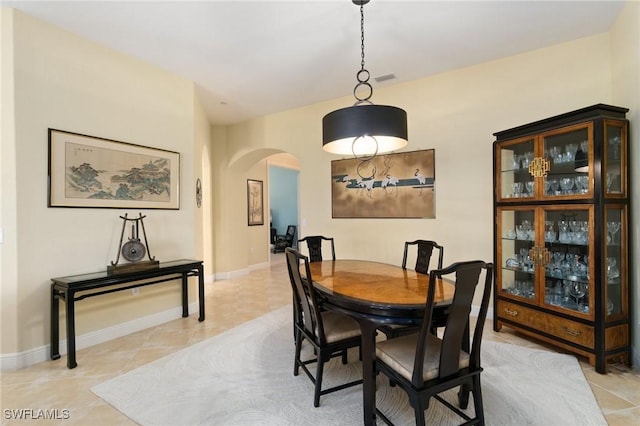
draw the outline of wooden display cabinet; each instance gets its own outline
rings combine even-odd
[[[629,109],[600,104],[496,133],[494,145],[494,261],[495,265],[494,328],[497,332],[506,326],[587,358],[599,373],[606,373],[607,361],[630,362],[628,211],[628,122],[624,117]]]

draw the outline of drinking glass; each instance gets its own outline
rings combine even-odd
[[[582,150],[586,155],[588,151],[588,147],[589,143],[588,140],[585,140],[580,142],[580,150]]]
[[[565,146],[566,154],[565,159],[566,157],[566,162],[570,162],[575,160],[575,155],[577,151],[578,147],[578,144],[574,143],[570,143]]]
[[[582,175],[580,175],[575,177],[575,182],[577,190],[579,193],[584,194],[588,192],[588,176]]]
[[[535,186],[535,182],[533,181],[527,181],[525,184],[526,190],[532,197],[533,195],[534,188]]]
[[[514,182],[512,185],[513,192],[515,197],[517,198],[521,196],[522,190],[523,187],[522,182]]]
[[[518,170],[520,167],[520,156],[514,153],[512,163],[512,167],[514,170]]]
[[[611,257],[610,257],[608,258],[607,259],[607,269],[608,281],[612,281],[619,277],[620,273],[619,274],[619,270],[617,267],[617,262],[615,258]]]
[[[560,147],[556,146],[552,146],[549,150],[549,152],[552,158],[554,163],[562,163],[563,159]]]
[[[570,284],[569,291],[570,295],[575,298],[576,302],[575,301],[577,309],[579,305],[579,301],[586,293],[586,284],[582,283],[575,282]]]
[[[619,160],[620,158],[620,147],[621,141],[619,136],[616,136],[609,139],[609,143],[612,147],[613,148],[612,157],[613,160]]]
[[[611,244],[615,243],[615,236],[619,230],[620,228],[620,222],[614,221],[609,221],[611,222],[607,222],[607,229],[608,231],[611,235]]]
[[[574,185],[574,179],[570,177],[560,178],[560,186],[563,191],[564,194],[571,194],[573,193],[572,189]]]

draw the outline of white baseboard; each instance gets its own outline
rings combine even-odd
[[[76,349],[79,350],[142,330],[168,322],[182,317],[182,306],[164,311],[92,332],[76,337]],[[10,371],[28,367],[38,363],[46,361],[50,359],[50,345],[46,345],[19,353],[0,355],[0,371]],[[66,339],[60,341],[59,346],[61,355],[66,355],[67,351],[66,343]],[[189,313],[198,312],[199,307],[197,302],[189,304]]]
[[[262,262],[264,263],[255,264],[239,270],[224,272],[216,272],[213,279],[216,281],[221,280],[226,280],[248,275],[252,271],[268,268],[270,267],[270,262]]]

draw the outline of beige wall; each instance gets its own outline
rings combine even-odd
[[[288,152],[300,160],[300,212],[301,224],[300,235],[320,233],[340,236],[336,242],[342,257],[358,258],[400,263],[404,240],[425,237],[437,240],[446,247],[445,262],[474,258],[490,260],[492,256],[492,152],[493,132],[600,102],[611,103],[611,86],[609,35],[603,34],[568,43],[403,84],[375,89],[374,102],[399,106],[406,110],[409,118],[409,150],[436,148],[436,220],[410,220],[371,219],[365,220],[331,219],[330,161],[337,158],[321,150],[321,117],[328,112],[351,103],[352,99],[346,98],[272,115],[230,128],[234,135],[243,135],[227,145],[229,158],[248,156],[247,152],[274,149]],[[229,192],[229,198],[237,197],[231,205],[242,205],[244,194]],[[225,271],[225,265],[218,262],[217,267]],[[215,231],[225,235],[221,227]]]
[[[613,101],[630,109],[628,116],[631,123],[630,136],[631,214],[630,242],[631,248],[631,263],[630,267],[632,315],[632,339],[635,369],[640,365],[640,262],[636,261],[640,258],[640,2],[634,1],[626,4],[611,32],[612,95]]]
[[[143,210],[151,254],[162,260],[200,256],[202,252],[196,234],[202,231],[202,218],[196,218],[193,191],[196,171],[202,173],[201,161],[193,157],[210,139],[210,127],[195,98],[193,83],[39,21],[19,12],[3,8],[2,13],[2,139],[2,219],[5,241],[2,246],[2,356],[37,350],[49,350],[49,278],[103,270],[115,258],[121,229],[120,216],[128,211],[113,209],[47,208],[47,128],[53,128],[181,152],[181,210]],[[181,306],[178,282],[142,288],[138,297],[125,292],[85,300],[77,305],[77,335],[93,332]],[[137,215],[140,210],[130,210],[129,215]]]
[[[300,161],[300,227],[299,235],[321,233],[336,235],[340,256],[400,263],[403,241],[420,237],[434,238],[446,247],[445,263],[472,258],[492,259],[492,133],[525,123],[600,102],[631,107],[632,163],[640,165],[638,100],[638,2],[629,2],[612,32],[394,86],[375,88],[374,103],[402,106],[409,114],[409,150],[436,148],[436,220],[348,220],[331,218],[330,161],[337,158],[321,150],[321,118],[329,111],[353,104],[349,97],[275,114],[234,126],[209,128],[195,96],[192,83],[22,15],[2,11],[2,124],[0,195],[4,243],[0,245],[2,289],[2,356],[43,348],[48,344],[48,290],[50,277],[103,269],[116,253],[120,210],[46,208],[46,128],[52,127],[181,152],[181,209],[177,211],[147,211],[151,250],[160,259],[203,256],[207,273],[223,279],[268,264],[268,227],[247,227],[246,216],[246,178],[267,180],[267,156],[286,151]],[[83,301],[78,314],[79,333],[88,333],[178,306],[177,290],[169,285],[144,293],[144,303],[125,293]],[[196,177],[203,177],[204,207],[196,210],[193,191]],[[634,198],[639,200],[638,170],[632,170]],[[635,253],[639,252],[640,237],[637,224],[633,231]],[[638,268],[636,264],[634,299],[637,307]],[[636,324],[633,341],[638,354],[638,330]]]
[[[417,238],[435,239],[446,247],[444,263],[473,258],[492,260],[492,144],[495,132],[597,103],[615,104],[629,108],[634,147],[640,146],[635,128],[640,125],[638,98],[638,3],[628,3],[612,32],[598,35],[402,84],[376,89],[373,100],[377,103],[400,106],[408,112],[410,145],[406,150],[436,148],[436,220],[352,220],[331,218],[330,161],[337,158],[321,150],[321,119],[326,113],[353,103],[349,97],[267,116],[226,129],[226,155],[233,159],[244,159],[261,153],[266,155],[273,150],[288,152],[300,160],[300,235],[319,233],[338,236],[336,243],[341,257],[378,260],[397,264],[401,262],[403,241]],[[228,189],[225,199],[229,205],[242,206],[244,195]],[[221,224],[215,223],[217,243],[233,239]],[[247,266],[233,261],[231,269],[220,258],[216,260],[216,270],[236,270]],[[638,269],[637,265],[632,280],[634,306],[638,306]],[[638,355],[639,326],[635,317],[633,334],[634,352]],[[639,240],[637,223],[634,229],[633,251],[638,254]],[[638,193],[638,171],[633,171],[635,200]],[[632,164],[640,164],[637,148],[632,153]]]

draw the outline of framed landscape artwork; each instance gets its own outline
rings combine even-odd
[[[247,190],[248,226],[263,225],[264,223],[263,194],[263,182],[258,180],[247,179]]]
[[[367,160],[358,158],[335,160],[331,162],[332,196],[332,218],[435,218],[435,149],[426,150],[379,155]]]
[[[48,200],[48,207],[122,208],[151,209],[179,209],[179,199],[180,153],[53,129],[49,129]]]

